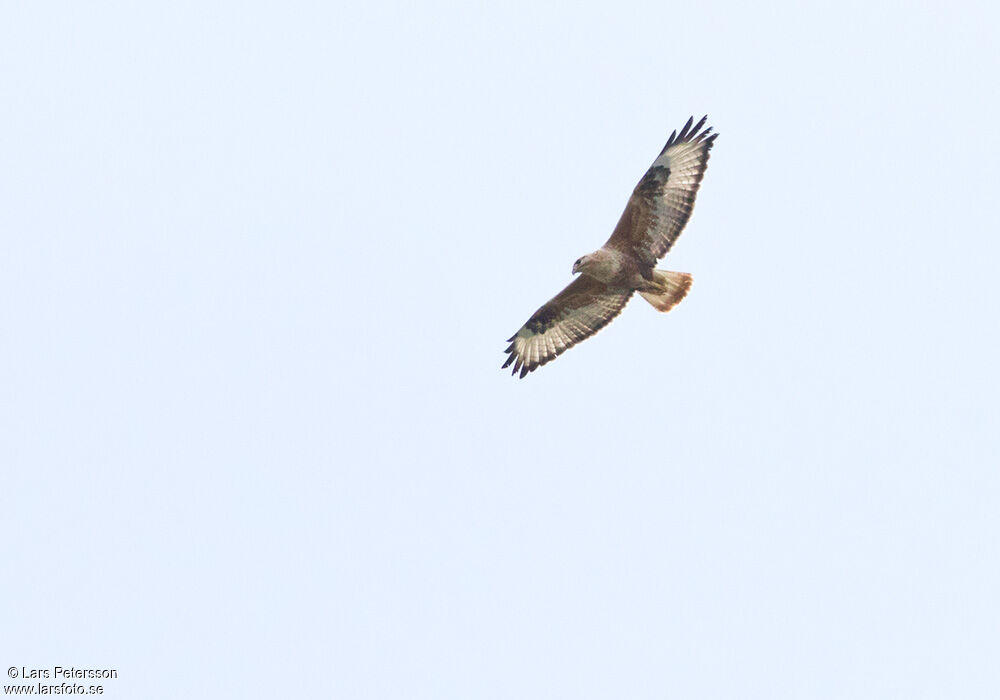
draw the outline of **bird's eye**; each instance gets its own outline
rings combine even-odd
[[[582,261],[582,257],[581,259],[578,259],[575,263],[575,265],[579,265]]]

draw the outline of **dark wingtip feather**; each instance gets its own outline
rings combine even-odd
[[[690,133],[690,131],[693,121],[693,114],[687,121],[682,129],[678,138],[679,141],[684,141]]]
[[[678,131],[674,130],[663,148],[660,153],[661,156],[675,141]]]
[[[507,367],[513,362],[515,358],[515,354],[510,354],[506,360],[506,361],[501,367],[501,369],[505,369]]]
[[[527,365],[526,365],[521,369],[519,379],[523,379],[527,374],[530,371]]]
[[[692,141],[698,142],[703,141],[710,144],[717,136],[713,131],[713,127],[709,126],[704,131],[700,131],[708,119],[707,113],[695,124],[692,115],[687,121],[679,133],[675,129],[660,153],[661,156],[667,149],[676,144]]]

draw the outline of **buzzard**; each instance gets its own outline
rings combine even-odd
[[[718,134],[712,132],[712,126],[702,129],[707,119],[706,115],[695,125],[691,117],[680,132],[673,132],[661,152],[635,188],[615,229],[603,247],[576,260],[571,273],[581,275],[534,313],[510,340],[504,369],[513,363],[513,374],[525,375],[552,360],[572,346],[598,332],[619,314],[636,291],[660,312],[667,312],[682,300],[692,285],[692,276],[687,273],[654,269],[655,263],[667,253],[686,225],[707,166],[710,151]]]

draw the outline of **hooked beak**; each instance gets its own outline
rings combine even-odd
[[[579,271],[579,264],[575,262],[573,265],[572,272],[571,274],[577,274]]]

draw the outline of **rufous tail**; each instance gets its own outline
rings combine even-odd
[[[661,270],[653,270],[653,284],[658,289],[639,291],[640,295],[660,312],[668,312],[684,298],[692,286],[693,278],[690,273]]]

